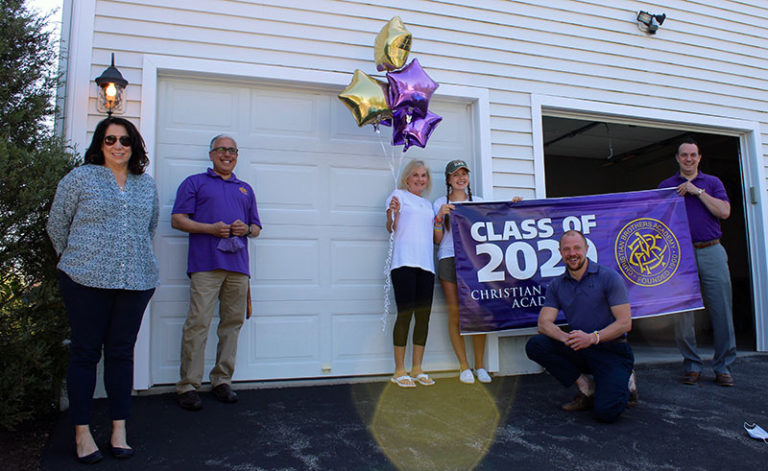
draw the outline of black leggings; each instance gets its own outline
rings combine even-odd
[[[393,342],[394,346],[402,347],[406,346],[412,313],[415,317],[413,340],[414,345],[424,346],[426,342],[434,288],[434,274],[419,268],[411,267],[400,267],[391,271],[391,276],[398,313],[393,332]]]

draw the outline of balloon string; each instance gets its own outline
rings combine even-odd
[[[384,278],[385,282],[384,287],[384,311],[381,318],[381,329],[382,333],[386,331],[387,323],[389,317],[391,306],[391,299],[392,285],[390,269],[393,255],[394,237],[394,230],[390,233],[388,253],[385,261],[384,270]]]
[[[390,212],[389,218],[391,223],[392,231],[389,238],[388,251],[384,266],[384,308],[381,319],[381,331],[385,333],[387,326],[387,322],[390,316],[391,304],[392,283],[391,278],[391,265],[393,256],[395,227],[394,226],[394,212]],[[384,137],[382,136],[378,126],[373,127],[379,138],[379,142],[381,146],[384,156],[388,157],[388,163],[392,175],[395,188],[397,188],[397,172],[402,162],[402,154],[398,156],[393,147],[389,147],[389,152],[387,152],[387,147],[384,143]]]

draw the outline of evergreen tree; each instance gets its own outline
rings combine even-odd
[[[30,12],[23,0],[0,0],[0,138],[0,426],[11,429],[24,420],[36,417],[56,404],[66,365],[66,350],[64,342],[68,335],[66,316],[58,293],[56,281],[56,257],[45,231],[47,215],[58,182],[76,163],[72,153],[48,126],[54,113],[53,99],[57,82],[55,44],[47,26],[47,19]]]

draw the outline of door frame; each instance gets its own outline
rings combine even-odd
[[[765,210],[768,204],[764,157],[761,152],[760,123],[715,116],[589,101],[583,100],[532,94],[531,100],[535,185],[536,198],[546,198],[543,132],[543,116],[549,116],[602,121],[731,136],[739,138],[740,166],[741,181],[745,199],[744,206],[748,238],[748,255],[751,273],[756,346],[756,351],[768,351],[768,292],[762,289],[768,282],[768,238],[763,236],[768,225],[768,215]]]

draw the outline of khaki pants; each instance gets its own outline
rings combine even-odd
[[[210,373],[210,380],[213,387],[226,383],[230,383],[233,375],[236,358],[238,336],[245,317],[249,277],[240,273],[222,270],[191,273],[190,296],[190,305],[187,319],[183,327],[180,374],[181,378],[176,387],[179,394],[198,389],[202,383],[205,360],[205,347],[214,309],[218,300],[220,304],[219,309],[220,320],[217,331],[218,339],[216,362]]]

